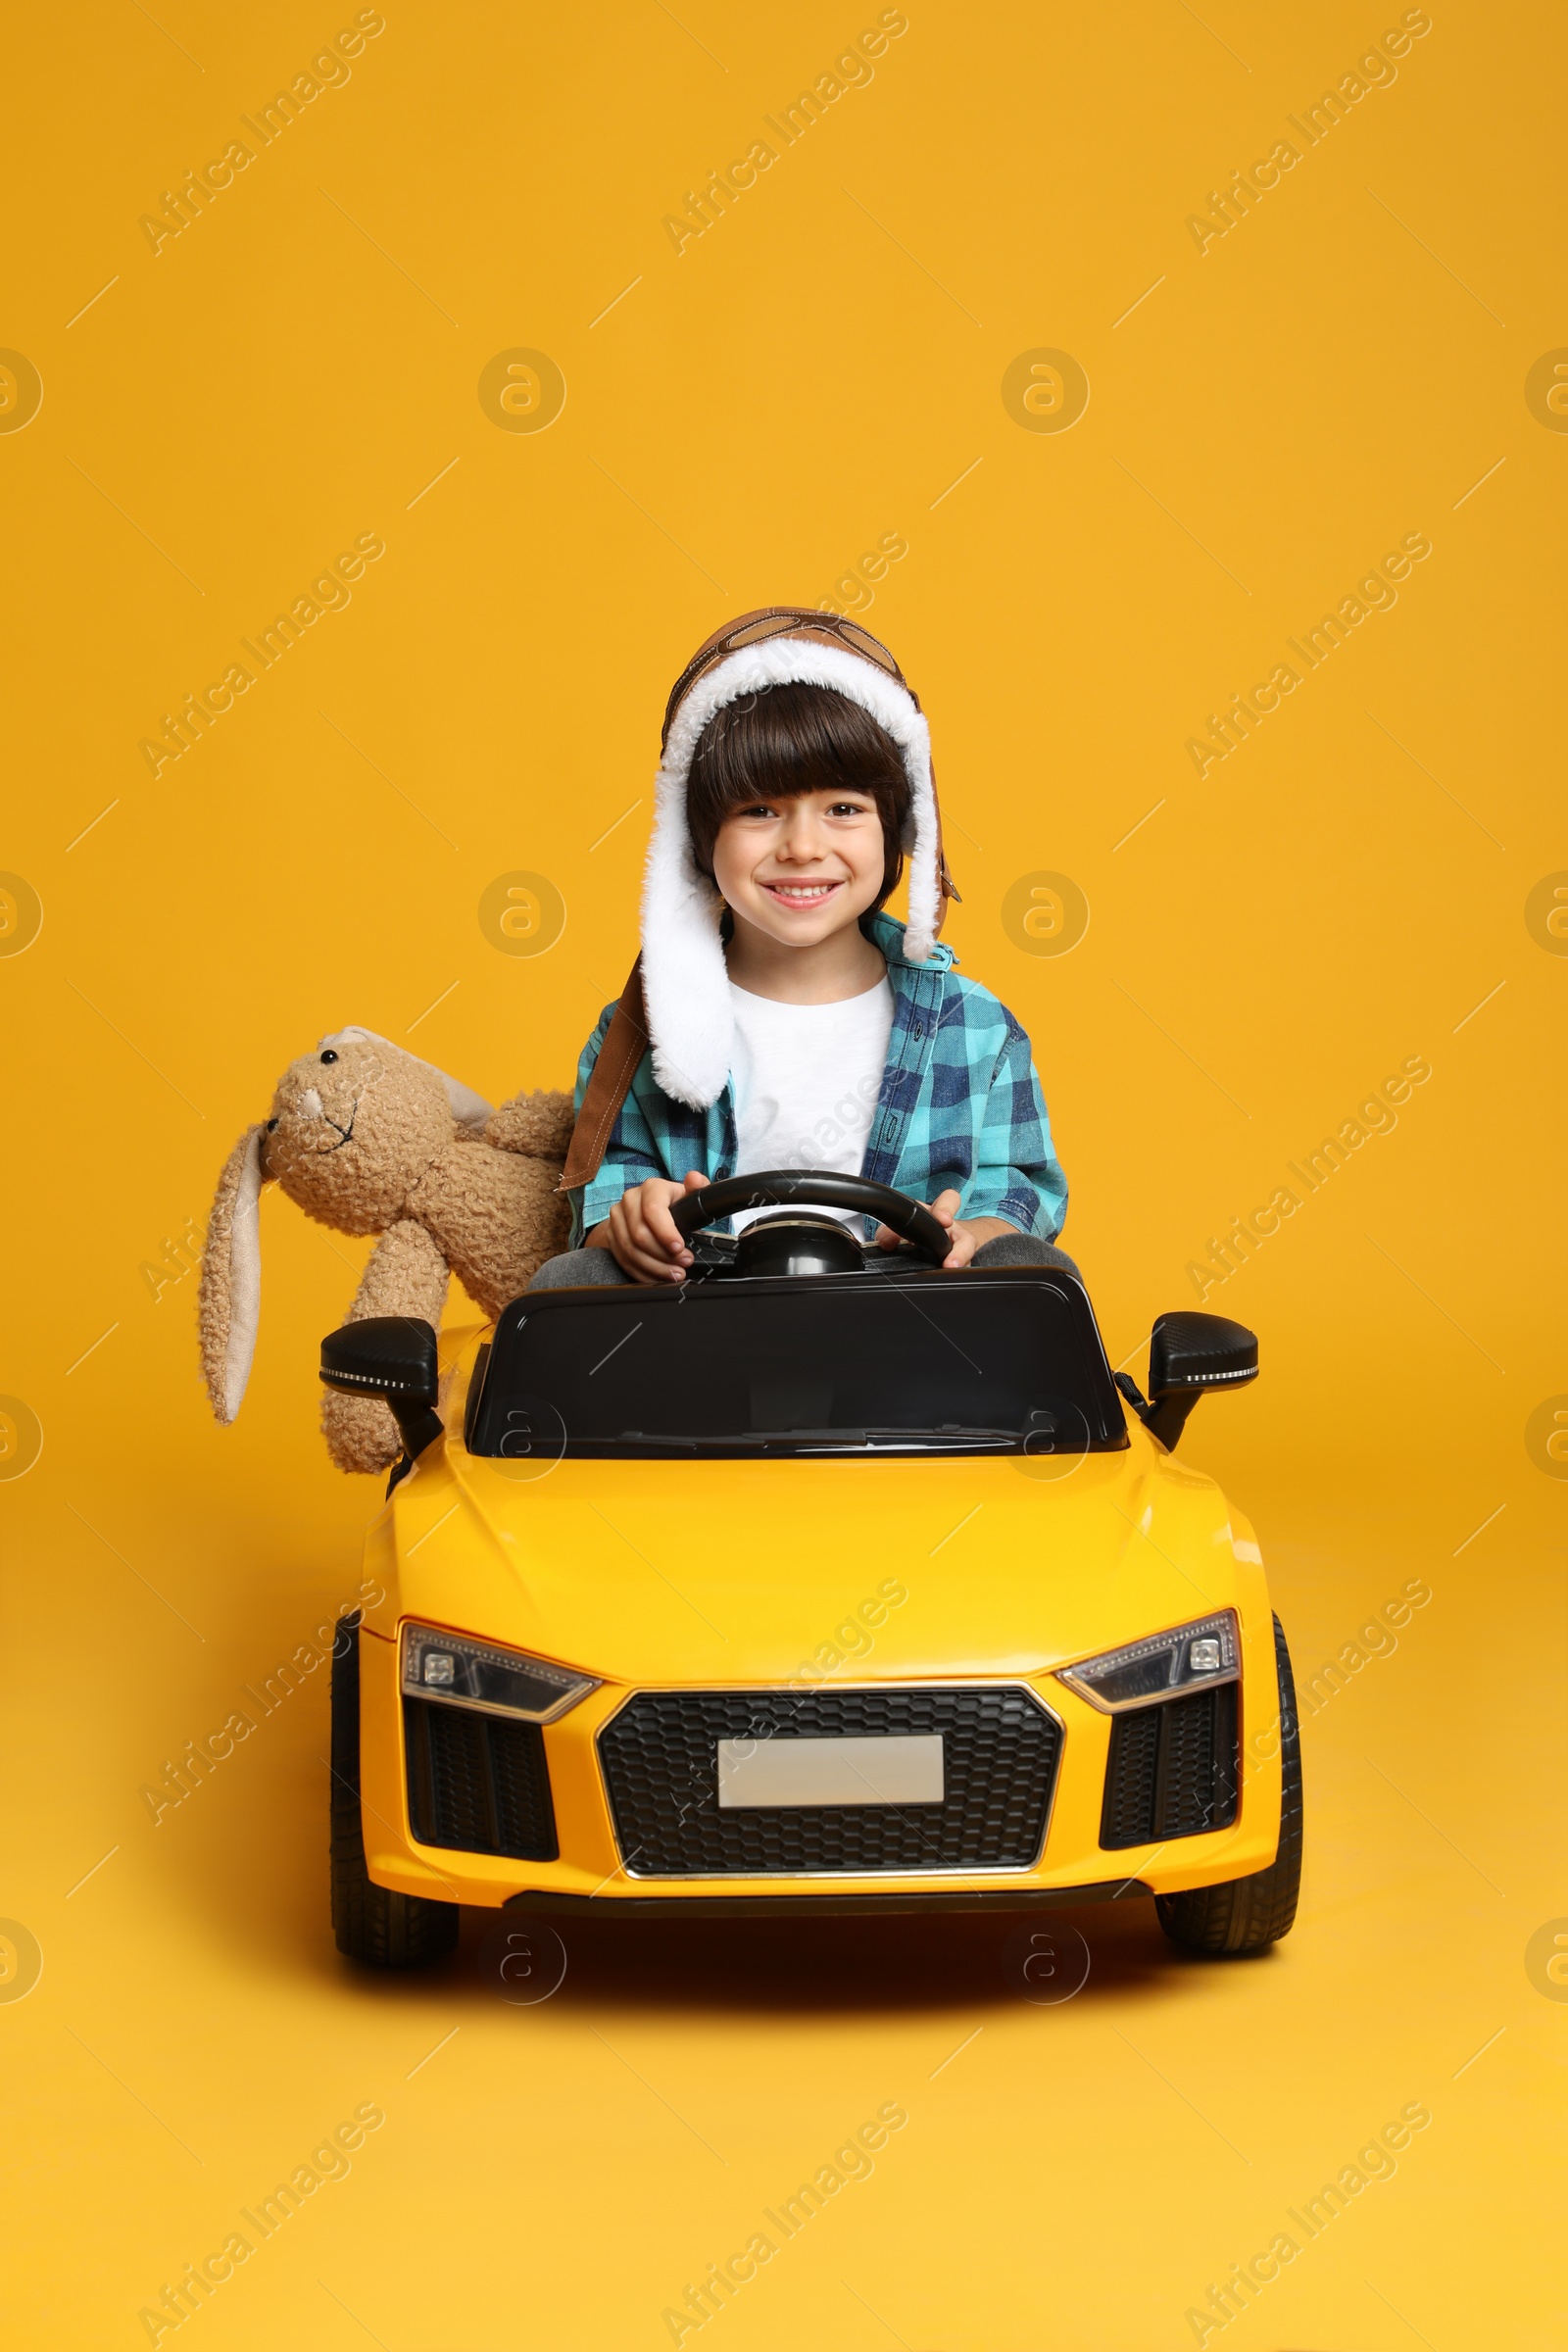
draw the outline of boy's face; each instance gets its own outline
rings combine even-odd
[[[809,792],[795,799],[760,802],[732,812],[717,830],[712,857],[714,879],[738,921],[748,922],[781,945],[812,946],[858,921],[881,893],[885,862],[884,833],[873,795],[838,789]]]

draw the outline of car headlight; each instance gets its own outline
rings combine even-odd
[[[1112,1713],[1181,1695],[1202,1686],[1237,1681],[1241,1671],[1236,1612],[1227,1609],[1102,1654],[1060,1671],[1057,1678],[1099,1709]]]
[[[427,1626],[405,1623],[402,1632],[402,1690],[408,1695],[540,1724],[554,1722],[599,1686],[597,1680],[536,1658]]]

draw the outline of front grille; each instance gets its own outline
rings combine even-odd
[[[1112,1721],[1100,1843],[1102,1848],[1120,1848],[1184,1838],[1230,1826],[1236,1818],[1238,1798],[1237,1746],[1237,1684],[1231,1683],[1116,1716]]]
[[[538,1726],[406,1696],[403,1700],[411,1824],[416,1841],[435,1846],[533,1860],[554,1860],[559,1850],[542,1732]]]
[[[1061,1748],[1061,1727],[1027,1689],[1000,1688],[636,1694],[599,1735],[601,1763],[623,1863],[630,1877],[659,1877],[858,1874],[1024,1869],[1039,1858]],[[913,1736],[943,1737],[946,1794],[941,1804],[717,1809],[717,1744],[724,1740]]]

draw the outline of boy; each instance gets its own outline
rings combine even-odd
[[[571,1199],[573,1249],[541,1268],[530,1287],[682,1281],[695,1260],[668,1213],[681,1195],[730,1174],[810,1166],[866,1176],[925,1200],[952,1237],[945,1266],[1072,1262],[1052,1248],[1067,1197],[1026,1035],[989,991],[958,977],[937,936],[952,884],[943,858],[926,723],[891,654],[856,623],[795,607],[746,614],[702,647],[669,697],[643,904],[642,955],[618,1005],[607,1009],[581,1057],[577,1124],[563,1182]],[[908,925],[881,912],[909,857]]]

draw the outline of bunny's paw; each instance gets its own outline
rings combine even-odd
[[[550,1160],[564,1160],[569,1146],[574,1118],[571,1096],[558,1091],[542,1091],[514,1097],[492,1113],[485,1130],[485,1139],[491,1146],[529,1157]]]
[[[321,1426],[333,1464],[344,1472],[375,1475],[386,1471],[400,1456],[403,1445],[388,1405],[376,1398],[355,1396],[329,1390],[322,1396]]]

